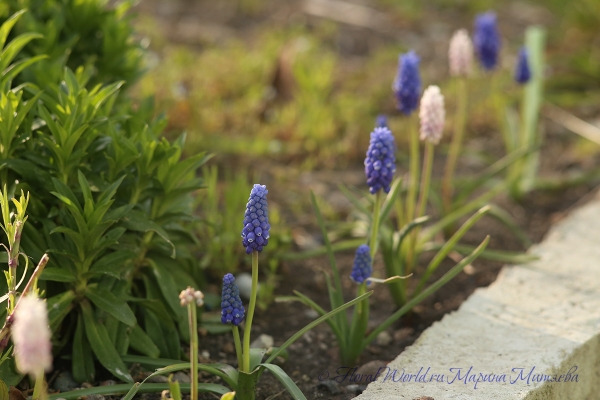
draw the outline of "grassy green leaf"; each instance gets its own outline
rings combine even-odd
[[[130,326],[136,326],[136,318],[131,309],[125,301],[118,298],[112,293],[109,291],[92,286],[88,286],[86,290],[86,297],[91,300],[96,307],[103,310],[114,317],[118,320]]]
[[[77,320],[77,323],[73,339],[72,354],[72,371],[73,377],[76,382],[93,382],[95,374],[95,368],[89,343],[88,343],[84,334],[84,326],[83,319],[80,314]]]
[[[85,301],[80,303],[82,309],[84,320],[86,335],[94,353],[102,365],[116,377],[127,382],[133,382],[132,378],[129,374],[127,369],[109,338],[105,328],[100,322],[96,320],[92,308],[90,304]]]
[[[306,400],[306,398],[297,386],[292,380],[279,366],[271,364],[260,364],[260,366],[266,369],[270,372],[283,384],[286,389],[292,396],[296,400]]]
[[[129,399],[130,400],[138,393],[159,393],[170,388],[167,383],[154,383],[144,384],[143,388],[138,382],[134,384],[122,384],[101,386],[85,389],[81,389],[67,392],[52,394],[48,396],[48,400],[56,400],[61,399],[70,400],[74,400],[92,395],[116,396],[135,391],[130,397],[124,397],[123,400]],[[198,388],[199,392],[212,393],[222,395],[229,392],[229,389],[219,384],[205,383],[199,383]],[[180,384],[180,388],[183,392],[190,393],[190,384]]]
[[[155,345],[151,338],[142,330],[140,326],[136,324],[131,330],[130,335],[130,347],[134,350],[149,357],[156,358],[160,357],[160,352],[159,348]]]

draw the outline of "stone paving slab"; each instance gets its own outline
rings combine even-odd
[[[426,396],[438,400],[496,399],[501,400],[600,400],[600,198],[596,197],[593,201],[573,212],[553,227],[543,242],[528,250],[541,258],[523,266],[506,266],[492,285],[475,291],[457,311],[449,314],[426,330],[417,341],[381,371],[378,380],[370,384],[365,392],[354,399],[365,400],[417,399]]]

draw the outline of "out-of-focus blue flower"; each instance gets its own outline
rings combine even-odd
[[[528,58],[528,52],[526,47],[522,47],[520,50],[518,60],[516,66],[514,78],[517,83],[521,84],[525,84],[529,81],[531,77],[531,73]]]
[[[221,315],[222,315],[221,320],[223,324],[231,323],[238,327],[245,317],[245,311],[239,294],[239,290],[235,282],[235,278],[231,273],[227,273],[223,278],[222,299],[221,306],[222,310]]]
[[[370,248],[367,244],[363,244],[358,247],[356,251],[355,256],[353,267],[350,278],[357,283],[363,283],[367,279],[371,277],[372,271],[372,261],[370,253]]]
[[[394,138],[391,131],[386,127],[378,127],[371,133],[370,140],[370,144],[366,154],[365,165],[365,172],[370,192],[374,194],[382,188],[387,194],[390,190],[390,186],[396,168],[395,163],[395,145]]]
[[[420,58],[413,50],[407,53],[400,55],[399,60],[398,74],[394,82],[393,87],[397,102],[397,108],[406,115],[409,115],[417,108],[420,96],[421,88],[421,81],[419,71]]]
[[[246,249],[246,253],[250,254],[254,251],[261,252],[268,243],[270,226],[268,218],[268,214],[267,195],[268,191],[265,185],[255,184],[251,191],[246,210],[243,223],[243,229],[241,235],[243,244]]]
[[[501,44],[496,22],[496,14],[493,12],[488,12],[477,15],[475,22],[474,45],[478,57],[484,69],[491,70],[495,68],[497,64],[498,56]]]
[[[388,127],[388,123],[386,115],[381,114],[377,116],[375,126],[378,127]]]

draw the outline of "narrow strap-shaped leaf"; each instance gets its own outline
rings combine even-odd
[[[348,302],[337,308],[318,318],[304,327],[293,335],[282,345],[268,357],[265,363],[269,363],[275,359],[280,353],[292,344],[297,340],[305,333],[334,315],[344,310],[368,297],[374,292],[370,291]]]
[[[430,217],[428,216],[424,216],[418,218],[414,220],[402,227],[402,229],[398,232],[398,236],[397,241],[394,242],[394,254],[398,254],[399,249],[403,241],[410,232],[414,229],[418,227],[423,225],[429,221]]]
[[[136,318],[133,312],[129,306],[125,301],[118,298],[112,293],[109,291],[92,286],[88,286],[86,290],[86,297],[91,300],[94,305],[103,310],[114,317],[118,320],[132,327],[136,325]]]
[[[470,254],[452,268],[438,280],[421,292],[413,297],[402,307],[395,312],[387,319],[369,334],[364,340],[362,344],[363,348],[375,340],[378,334],[390,327],[394,323],[402,316],[412,309],[416,305],[432,294],[461,272],[464,268],[479,256],[489,243],[489,234],[480,245]]]
[[[128,399],[130,399],[137,393],[159,393],[170,388],[167,383],[147,383],[142,388],[138,382],[134,384],[120,384],[94,387],[86,389],[81,389],[67,392],[52,394],[48,396],[48,400],[57,400],[62,398],[66,400],[74,400],[95,394],[108,396],[113,395],[119,395],[125,393],[129,393],[134,388],[136,389],[134,394]],[[199,392],[213,393],[221,395],[229,392],[229,389],[219,384],[205,383],[199,383],[198,388]],[[191,389],[189,384],[180,383],[180,388],[182,392],[189,393]]]
[[[260,364],[260,366],[266,369],[270,372],[283,384],[286,389],[295,400],[306,400],[306,398],[297,386],[289,376],[279,366],[272,364]]]
[[[520,228],[511,215],[501,208],[491,203],[490,207],[491,207],[489,215],[495,218],[507,227],[522,243],[525,247],[529,247],[533,244],[523,229]]]
[[[147,377],[140,383],[135,383],[133,386],[129,386],[129,390],[126,395],[122,400],[131,400],[140,389],[144,383],[146,387],[150,387],[153,384],[145,384],[148,379],[155,376],[166,374],[173,372],[184,370],[190,368],[190,363],[181,363],[158,369]],[[211,391],[215,393],[224,394],[228,392],[228,389],[220,385],[211,384],[209,385],[214,385],[215,388],[221,388],[225,390],[221,392],[217,392],[210,390],[201,390],[204,391]],[[199,384],[199,390],[202,385],[204,385],[204,389],[208,388],[207,384]],[[189,391],[189,383],[187,387]],[[182,385],[182,388],[186,387]]]
[[[73,377],[76,382],[91,382],[94,380],[95,370],[94,364],[90,347],[85,337],[83,319],[81,315],[78,316],[75,332],[73,337],[72,356],[72,369]]]
[[[401,190],[402,184],[402,179],[403,178],[399,177],[394,180],[390,191],[387,195],[383,203],[379,220],[381,225],[386,221],[390,213],[394,206],[397,197]]]
[[[160,355],[160,350],[148,335],[144,331],[137,323],[130,331],[130,347],[140,353],[145,355],[149,357],[158,358]]]
[[[261,363],[263,358],[266,353],[266,349],[258,348],[250,348],[250,371],[252,371]]]
[[[447,255],[451,252],[454,247],[458,242],[468,231],[475,223],[490,211],[490,206],[485,206],[478,211],[466,221],[448,241],[444,245],[431,261],[427,267],[425,272],[421,278],[417,287],[414,293],[417,294],[422,290],[428,279]]]
[[[318,205],[316,197],[311,190],[311,199],[317,220],[322,233],[324,242],[327,249],[327,252],[334,277],[335,292],[333,296],[335,303],[331,304],[332,309],[339,307],[344,303],[343,296],[342,287],[339,272],[331,244],[328,237],[328,234],[322,214]],[[344,312],[338,317],[336,317],[339,325],[347,325],[347,318]]]
[[[24,13],[27,12],[27,9],[23,9],[16,12],[5,21],[0,27],[0,48],[4,48],[5,43],[8,36],[13,27]]]
[[[96,320],[91,305],[86,301],[82,301],[80,305],[83,313],[85,329],[88,340],[96,356],[102,365],[115,376],[127,382],[133,382],[132,378],[129,374],[127,369],[109,338],[104,326]]]
[[[480,253],[479,258],[508,264],[525,264],[539,259],[539,256],[532,254],[499,250],[493,250],[487,249]],[[464,256],[472,252],[475,248],[475,246],[458,244],[454,247],[454,251]],[[431,243],[431,242],[423,247],[423,251],[436,251],[442,248],[444,243]]]
[[[355,208],[365,215],[366,217],[370,218],[371,214],[368,210],[360,201],[345,185],[341,184],[337,186],[339,187],[339,188],[349,201],[353,204]]]

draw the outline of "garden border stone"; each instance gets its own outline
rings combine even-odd
[[[366,391],[354,399],[361,400],[422,399],[449,400],[489,399],[504,400],[590,400],[599,398],[600,388],[600,197],[596,195],[591,202],[573,212],[553,227],[543,242],[532,247],[528,252],[538,256],[539,260],[523,265],[504,267],[495,282],[487,288],[477,289],[461,306],[458,311],[449,314],[426,330],[417,341],[387,366],[379,369],[377,381],[370,383]]]

